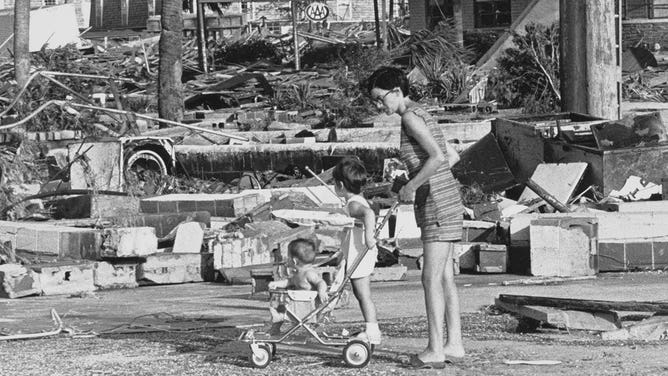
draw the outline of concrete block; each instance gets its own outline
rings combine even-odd
[[[100,289],[133,288],[138,287],[137,278],[137,270],[138,264],[133,262],[122,263],[118,262],[111,263],[102,261],[93,264],[94,285]]]
[[[511,219],[510,230],[511,247],[528,247],[530,238],[529,225],[533,219],[548,218],[588,218],[595,217],[598,221],[598,241],[608,241],[617,242],[630,239],[640,239],[644,238],[656,240],[668,241],[668,226],[664,225],[668,222],[668,212],[595,212],[585,213],[562,213],[540,214],[518,214]]]
[[[127,227],[125,228],[109,228],[104,230],[104,242],[100,252],[100,257],[140,257],[158,253],[157,244],[157,239],[154,227]]]
[[[245,214],[257,206],[265,202],[260,194],[253,193],[241,193],[237,194],[174,194],[154,197],[140,200],[140,210],[144,213],[162,214],[163,213],[176,213],[198,211],[205,211],[209,212],[211,216],[226,217],[238,217]]]
[[[209,281],[214,281],[213,257],[212,253],[185,254],[167,253],[146,256],[146,261],[140,264],[137,269],[137,279],[140,284],[170,284]]]
[[[496,223],[487,221],[476,221],[464,220],[462,227],[462,241],[467,242],[476,242],[495,243],[497,239],[496,228]]]
[[[600,241],[598,245],[598,263],[599,271],[604,272],[617,271],[627,270],[626,264],[624,243],[614,242],[604,242]]]
[[[267,249],[263,242],[256,238],[243,238],[239,239],[217,239],[210,242],[209,247],[210,252],[213,252],[213,265],[216,270],[227,268],[236,268],[269,263],[273,262],[271,250]]]
[[[107,219],[114,225],[121,227],[154,227],[157,238],[162,238],[168,234],[181,223],[185,221],[193,221],[201,223],[207,228],[211,226],[211,213],[204,211],[199,211],[195,212],[170,213],[156,214],[144,214],[132,216],[120,217],[112,217]]]
[[[82,263],[54,263],[30,265],[30,267],[39,277],[39,281],[43,295],[67,295],[95,291],[96,289],[94,282],[93,267],[93,263],[87,262]]]
[[[625,242],[625,252],[627,264],[627,268],[632,270],[635,269],[647,269],[649,270],[654,269],[653,256],[653,243],[650,241],[646,241],[642,242]]]
[[[657,269],[665,269],[668,265],[668,242],[653,242],[653,253],[654,267]]]
[[[598,223],[596,218],[567,218],[547,218],[532,220],[530,224],[530,230],[531,246],[530,250],[531,274],[535,276],[580,276],[597,274],[597,245]]]
[[[124,196],[100,195],[80,195],[51,201],[48,205],[52,210],[54,219],[96,218],[101,217],[124,216],[139,214],[139,205],[140,199],[136,197]]]
[[[178,226],[173,247],[173,253],[200,253],[201,251],[204,234],[204,232],[199,222],[187,222]]]
[[[508,257],[506,245],[488,244],[483,243],[478,245],[476,251],[476,255],[477,271],[484,273],[505,273],[507,269],[507,261]]]
[[[481,243],[459,242],[454,244],[454,252],[458,261],[459,269],[472,271],[476,269],[476,253],[479,248]]]
[[[12,299],[26,296],[40,294],[41,290],[39,283],[39,279],[32,270],[29,270],[18,264],[4,264],[0,266],[0,298],[8,298]]]

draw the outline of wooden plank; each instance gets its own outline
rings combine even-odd
[[[561,310],[553,307],[533,306],[526,306],[506,303],[496,298],[495,303],[497,306],[514,313],[561,328],[565,328],[577,330],[608,331],[617,329],[621,327],[621,323],[615,313],[611,312],[597,312],[593,313],[574,310]]]
[[[521,305],[552,307],[575,310],[599,312],[616,311],[641,311],[654,312],[664,314],[668,314],[668,302],[634,301],[614,301],[592,300],[530,296],[501,294],[498,299],[503,302],[512,304]]]

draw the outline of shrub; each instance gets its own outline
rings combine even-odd
[[[506,49],[498,61],[498,68],[491,73],[487,92],[503,107],[523,107],[525,113],[541,113],[558,111],[560,106],[559,93],[559,33],[558,26],[556,23],[550,26],[535,24],[526,25],[525,34],[513,33],[513,40],[516,47]]]

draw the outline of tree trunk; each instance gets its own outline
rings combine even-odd
[[[158,100],[158,108],[160,117],[172,121],[182,121],[184,109],[183,90],[181,81],[182,73],[182,4],[181,0],[162,0],[161,22],[162,27],[159,45],[159,52],[160,56],[159,67]],[[166,125],[161,124],[161,128]]]
[[[30,75],[30,63],[29,40],[30,8],[30,1],[15,1],[14,14],[14,54],[15,78],[19,86],[22,87],[27,83]]]

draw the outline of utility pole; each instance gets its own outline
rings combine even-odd
[[[560,87],[563,111],[583,113],[607,119],[619,119],[621,115],[621,2],[614,0],[560,0]]]
[[[204,73],[208,73],[207,47],[206,28],[205,14],[204,9],[205,5],[198,0],[194,0],[197,17],[197,35],[198,53],[199,67]]]
[[[23,87],[28,81],[30,74],[29,30],[30,28],[30,1],[25,0],[23,1],[16,0],[14,6],[14,56],[15,78],[19,87]]]
[[[380,26],[380,22],[379,7],[378,0],[373,0],[374,12],[375,27],[376,43],[378,49],[382,48],[382,40]]]

